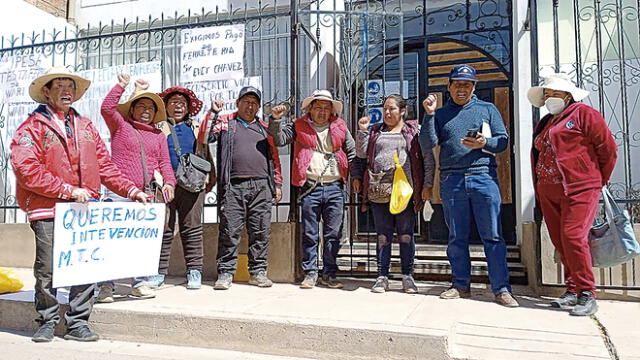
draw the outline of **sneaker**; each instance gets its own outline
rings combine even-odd
[[[199,270],[190,270],[187,275],[187,283],[186,288],[189,289],[200,289],[201,287],[202,278],[201,273]]]
[[[153,298],[155,297],[155,293],[153,289],[146,285],[142,285],[137,287],[133,287],[131,290],[130,296],[140,299],[148,299]]]
[[[457,288],[452,286],[452,287],[445,291],[440,294],[440,298],[450,300],[450,299],[469,298],[471,297],[471,293],[470,290],[466,290]]]
[[[505,291],[498,293],[495,297],[495,302],[503,306],[508,307],[519,307],[519,303],[517,301],[510,292],[506,291]]]
[[[551,301],[550,305],[555,308],[561,308],[564,306],[575,306],[577,302],[578,298],[576,293],[567,291],[562,295],[558,298]]]
[[[91,330],[88,325],[83,325],[74,329],[68,330],[64,337],[65,340],[72,340],[84,342],[89,342],[96,341],[100,338],[96,333]]]
[[[101,303],[112,303],[114,302],[114,298],[113,294],[114,290],[112,286],[106,285],[101,285],[99,289],[99,291],[98,295],[96,299],[96,302]]]
[[[158,288],[164,284],[165,280],[165,275],[163,274],[159,274],[155,275],[149,276],[145,282],[145,285],[147,285],[152,288]]]
[[[320,283],[324,286],[335,289],[339,289],[343,288],[343,284],[340,281],[339,282],[335,276],[323,275],[320,280]]]
[[[389,286],[388,277],[384,276],[379,276],[371,289],[372,292],[377,293],[383,293],[387,290]]]
[[[316,284],[318,279],[318,273],[314,271],[309,271],[305,276],[305,277],[300,286],[300,288],[305,289],[309,289],[313,288]]]
[[[274,284],[273,283],[270,279],[269,280],[266,274],[266,271],[262,270],[255,274],[256,275],[251,275],[248,283],[251,285],[255,285],[259,287],[270,287]]]
[[[55,324],[52,322],[47,322],[39,327],[32,337],[32,341],[37,343],[44,342],[50,342],[54,339],[54,334]]]
[[[232,283],[233,275],[227,272],[223,272],[218,274],[218,278],[215,283],[214,285],[214,289],[217,290],[227,290],[231,287]]]
[[[570,315],[577,316],[589,316],[594,314],[598,311],[598,306],[595,299],[590,291],[582,291],[578,297],[577,302],[575,306],[570,313]]]
[[[412,276],[410,275],[403,275],[402,278],[403,291],[410,294],[414,294],[418,292],[418,289]]]

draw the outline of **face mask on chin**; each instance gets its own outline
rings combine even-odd
[[[549,112],[554,115],[561,113],[565,108],[566,106],[565,102],[563,98],[555,97],[550,97],[545,100],[545,105]]]

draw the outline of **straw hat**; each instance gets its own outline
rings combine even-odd
[[[164,103],[162,99],[156,94],[147,90],[136,87],[136,89],[131,95],[128,101],[125,103],[118,105],[118,110],[122,116],[126,118],[129,117],[129,112],[132,105],[136,100],[143,98],[148,98],[154,102],[157,108],[154,118],[152,123],[157,123],[166,120],[166,112]]]
[[[41,89],[50,81],[57,78],[71,78],[75,83],[76,88],[74,101],[76,101],[82,97],[89,87],[91,83],[91,81],[72,73],[69,69],[64,66],[57,66],[49,69],[42,75],[32,81],[29,87],[29,94],[32,99],[38,103],[45,104],[49,102]]]
[[[188,108],[190,116],[195,116],[199,113],[203,105],[203,101],[199,100],[193,91],[187,88],[180,86],[174,86],[169,88],[158,94],[162,98],[165,103],[169,101],[169,95],[178,93],[186,97],[188,102]]]
[[[544,77],[542,85],[530,88],[527,94],[528,99],[533,106],[537,107],[541,107],[545,104],[544,89],[556,90],[570,93],[572,96],[574,101],[581,101],[589,95],[589,91],[581,89],[575,86],[568,75],[563,73],[554,73]]]
[[[338,114],[342,113],[343,105],[340,101],[334,100],[332,94],[327,90],[315,90],[312,95],[306,98],[302,102],[302,110],[309,111],[308,107],[313,101],[318,100],[330,101],[333,106],[333,113]]]

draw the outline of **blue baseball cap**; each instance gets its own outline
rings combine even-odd
[[[449,81],[456,80],[470,81],[477,82],[476,72],[475,68],[469,65],[465,64],[461,64],[459,65],[455,65],[451,70],[449,77]]]

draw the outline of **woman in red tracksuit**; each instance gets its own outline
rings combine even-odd
[[[595,298],[595,282],[588,242],[588,233],[591,227],[597,210],[602,188],[609,180],[617,159],[617,145],[602,115],[596,110],[580,101],[588,95],[587,91],[575,87],[566,74],[553,74],[545,78],[541,86],[531,88],[528,93],[529,101],[536,107],[546,106],[549,112],[535,127],[532,154],[533,178],[537,197],[553,244],[560,254],[565,272],[566,293],[551,302],[552,307],[574,306],[570,315],[585,316],[594,314],[598,309]]]

